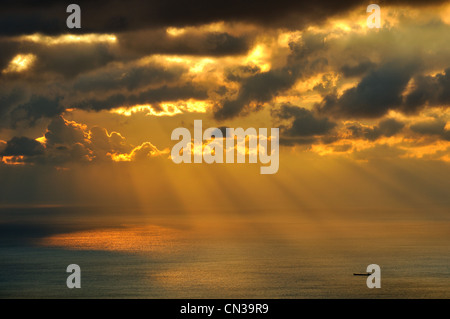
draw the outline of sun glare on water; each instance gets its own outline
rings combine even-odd
[[[145,226],[90,230],[59,234],[44,238],[38,243],[38,245],[77,250],[95,250],[138,253],[153,252],[169,252],[173,250],[181,234],[177,230],[153,225]]]

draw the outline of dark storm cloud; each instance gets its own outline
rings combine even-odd
[[[94,153],[93,148],[88,138],[88,133],[85,128],[78,124],[66,121],[62,118],[58,116],[53,119],[48,126],[45,136],[46,141],[42,144],[34,139],[26,137],[14,137],[6,143],[6,147],[0,155],[1,156],[25,156],[19,161],[24,164],[43,164],[53,166],[63,165],[69,162],[87,162],[94,158]]]
[[[0,39],[0,70],[1,70],[5,69],[11,60],[18,51],[20,47],[20,43],[19,43],[15,41],[8,41],[8,39]],[[0,72],[0,76],[1,78],[1,74]]]
[[[282,105],[278,111],[274,112],[277,117],[281,119],[293,119],[291,126],[282,131],[283,134],[289,136],[300,136],[304,137],[318,135],[323,135],[327,133],[334,128],[336,124],[332,122],[327,118],[322,117],[318,117],[311,111],[304,108],[299,107],[290,105]]]
[[[130,151],[130,146],[126,143],[126,139],[119,133],[115,132],[108,133],[106,129],[98,126],[95,126],[90,129],[89,139],[92,146],[92,149],[96,150],[97,157],[99,157],[100,150],[104,154],[111,152],[126,153]]]
[[[35,50],[29,51],[37,56],[35,68],[36,73],[54,72],[69,78],[84,72],[91,70],[107,65],[108,63],[118,59],[115,52],[114,53],[110,45],[102,43],[89,44],[77,43],[73,43],[69,44],[63,44],[56,47],[48,46],[41,46],[37,45]]]
[[[59,116],[52,120],[48,126],[45,135],[46,140],[45,144],[47,153],[47,160],[51,159],[53,161],[58,160],[62,162],[88,156],[97,159],[105,159],[105,154],[114,152],[125,153],[129,151],[131,147],[126,143],[125,138],[116,132],[108,133],[106,129],[98,126],[93,126],[89,131],[87,127],[74,122],[65,121],[63,117]],[[62,157],[68,150],[72,153],[70,157]]]
[[[6,115],[10,112],[9,111],[17,104],[24,100],[23,99],[24,90],[20,88],[16,87],[8,89],[2,88],[0,88],[0,123],[5,122]]]
[[[259,67],[255,65],[238,65],[240,66],[233,67],[226,70],[225,71],[225,78],[229,81],[235,82],[239,82],[243,80],[243,79],[256,74],[260,72],[261,71],[260,67]]]
[[[94,159],[104,159],[104,155],[108,150],[97,154],[95,145],[92,144],[90,140],[90,131],[84,126],[77,123],[64,120],[61,116],[59,116],[52,119],[52,120],[48,126],[45,135],[46,140],[45,145],[45,156],[33,159],[35,162],[39,162],[40,164],[57,165],[64,165],[70,162],[88,162]],[[94,135],[98,136],[96,131]]]
[[[207,99],[207,93],[205,89],[181,82],[180,77],[188,71],[187,67],[177,66],[165,66],[150,62],[142,66],[132,62],[123,64],[116,64],[76,76],[75,79],[61,79],[61,77],[48,77],[42,76],[41,81],[18,78],[0,81],[4,85],[0,87],[0,127],[15,128],[19,126],[34,126],[40,118],[51,118],[61,114],[68,108],[77,108],[92,110],[108,110],[119,106],[161,102],[192,98],[199,99]],[[132,91],[134,94],[125,94],[124,91]]]
[[[335,90],[335,86],[333,77],[331,74],[324,74],[322,77],[321,82],[313,87],[313,91],[314,90],[318,92],[322,95]]]
[[[99,71],[81,75],[77,78],[73,86],[75,90],[83,92],[100,91],[110,91],[125,88],[128,90],[134,90],[144,86],[159,84],[166,82],[176,81],[183,73],[187,71],[185,68],[179,66],[168,68],[155,64],[149,64],[149,65],[125,67],[112,67]]]
[[[415,89],[406,96],[404,108],[405,111],[414,111],[426,105],[433,106],[450,106],[450,68],[448,68],[442,73],[437,74],[434,76],[418,76],[415,80]]]
[[[143,104],[148,104],[157,103],[165,101],[173,101],[189,99],[205,100],[208,96],[206,89],[198,88],[188,84],[183,86],[171,87],[165,85],[155,89],[149,89],[136,94],[125,95],[120,93],[111,95],[104,99],[91,99],[76,103],[72,106],[80,109],[100,111],[101,110],[108,110],[119,107],[125,107]]]
[[[380,121],[377,128],[383,136],[389,137],[393,136],[399,132],[401,131],[404,126],[404,123],[391,118],[392,119],[387,119]]]
[[[146,31],[122,34],[117,34],[118,42],[91,42],[55,43],[50,45],[43,39],[39,42],[34,42],[30,40],[13,38],[8,42],[6,38],[0,41],[0,70],[4,70],[15,55],[20,54],[33,54],[36,58],[30,69],[23,73],[9,74],[0,73],[0,79],[34,78],[39,79],[51,76],[56,77],[61,75],[69,79],[83,73],[93,71],[106,66],[112,62],[129,62],[147,55],[158,54],[172,54],[210,56],[217,56],[241,54],[245,54],[250,47],[252,38],[248,36],[236,37],[225,33],[194,31],[175,37],[171,36],[164,30],[148,30]]]
[[[44,148],[42,144],[35,140],[25,137],[14,137],[9,141],[8,141],[5,149],[0,154],[0,156],[31,156],[43,154]]]
[[[244,54],[248,51],[251,45],[251,41],[255,35],[234,36],[224,32],[207,32],[188,30],[177,36],[173,36],[167,33],[165,29],[150,30],[122,33],[118,34],[118,40],[122,48],[128,52],[138,54],[145,55],[157,53],[162,54],[206,55],[209,56],[216,56]]]
[[[237,116],[242,112],[252,103],[256,103],[256,109],[260,108],[262,103],[269,102],[274,97],[281,92],[289,89],[304,75],[309,75],[313,73],[321,71],[327,63],[326,59],[316,56],[318,52],[323,51],[326,47],[324,40],[325,34],[317,34],[305,33],[300,41],[294,42],[294,41],[289,44],[291,52],[287,59],[287,64],[285,67],[274,69],[264,72],[257,72],[258,70],[252,67],[240,68],[235,69],[234,73],[228,74],[228,80],[237,81],[242,85],[236,98],[223,101],[222,105],[216,108],[214,113],[214,117],[219,120],[230,118]]]
[[[50,117],[61,113],[63,109],[77,107],[96,110],[109,109],[119,106],[157,102],[193,97],[207,98],[203,89],[192,90],[192,94],[186,93],[188,85],[173,82],[182,74],[180,69],[173,68],[167,69],[152,66],[116,67],[147,54],[166,53],[198,55],[229,55],[246,53],[256,36],[249,31],[238,36],[222,32],[209,32],[198,29],[188,28],[181,35],[173,36],[154,21],[154,28],[140,24],[139,17],[149,8],[155,5],[157,9],[165,8],[166,4],[147,3],[135,8],[132,0],[125,5],[119,2],[106,3],[102,6],[90,3],[82,4],[82,19],[89,21],[92,8],[99,6],[96,18],[101,26],[105,17],[114,17],[114,11],[123,18],[113,18],[116,28],[121,23],[129,27],[118,28],[117,43],[61,43],[53,46],[10,38],[12,44],[3,39],[7,50],[0,54],[0,63],[6,65],[20,46],[20,53],[31,53],[36,55],[36,60],[30,69],[21,73],[0,75],[0,81],[11,81],[23,87],[36,84],[31,82],[48,81],[50,89],[42,88],[42,100],[47,99],[48,107],[31,109],[32,104],[40,105],[39,101],[9,102],[0,106],[0,114],[9,113],[8,117],[0,119],[3,123],[9,118],[13,124],[28,117],[31,124],[41,117]],[[365,36],[367,45],[361,45],[361,38],[349,39],[344,47],[336,45],[335,40],[325,41],[327,35],[305,30],[300,40],[289,43],[291,52],[284,67],[280,67],[263,72],[256,66],[242,66],[227,70],[225,76],[228,81],[237,82],[240,86],[239,92],[232,99],[228,90],[221,90],[222,99],[214,110],[214,117],[219,120],[233,117],[252,109],[258,110],[265,103],[292,87],[297,81],[320,72],[340,70],[345,77],[366,75],[356,89],[347,90],[341,98],[331,93],[334,83],[325,80],[314,89],[326,95],[319,108],[336,116],[365,117],[381,117],[388,109],[397,107],[404,84],[413,74],[412,68],[400,67],[395,63],[394,68],[380,66],[376,69],[374,63],[365,58],[367,52],[371,51],[385,38],[377,33]],[[324,16],[359,5],[364,9],[365,5],[356,1],[349,4],[287,3],[283,2],[277,4],[254,2],[241,4],[229,3],[229,9],[234,7],[238,13],[234,20],[257,22],[266,14],[274,15],[278,11],[296,15],[299,21],[308,12],[320,11]],[[30,7],[29,12],[51,16],[61,11],[60,4],[50,1],[40,5],[24,2],[22,8]],[[428,103],[447,97],[444,92],[440,98],[431,97],[430,85],[423,85],[421,96],[428,96]],[[154,85],[148,95],[141,91],[127,96],[121,89],[133,90],[143,89],[145,85]],[[12,2],[4,5],[5,13],[20,14],[20,9]],[[343,52],[354,51],[355,62],[351,64],[342,59]],[[74,91],[89,93],[83,97],[86,101],[75,100]],[[51,89],[64,97],[65,106],[62,100],[47,95]],[[129,9],[136,15],[135,19],[126,23]],[[209,2],[199,7],[196,11],[211,9]],[[0,94],[0,98],[8,99],[11,93]],[[383,46],[379,49],[382,57],[386,54]],[[205,22],[200,19],[191,23],[197,25]],[[179,9],[174,1],[171,6],[174,11]],[[416,103],[413,95],[407,105]],[[307,12],[297,12],[296,8],[303,8]],[[111,32],[115,31],[103,29],[95,32]],[[29,95],[38,95],[35,88]],[[63,19],[67,16],[63,5]],[[243,12],[251,7],[253,11]],[[95,92],[100,92],[99,96],[94,96]]]
[[[66,5],[53,1],[35,3],[30,1],[8,2],[3,5],[0,15],[0,25],[11,22],[10,26],[0,30],[5,35],[34,33],[40,31],[47,34],[102,32],[116,32],[117,42],[67,43],[52,44],[31,42],[12,37],[3,37],[0,41],[0,64],[4,69],[15,54],[33,54],[37,57],[30,69],[20,73],[0,75],[0,127],[13,127],[19,123],[33,124],[40,118],[51,118],[63,113],[66,108],[77,108],[96,111],[148,103],[153,104],[191,98],[205,100],[214,89],[220,96],[213,116],[219,120],[235,117],[262,106],[292,88],[294,84],[322,72],[330,75],[313,88],[325,97],[314,112],[303,109],[290,117],[291,125],[284,133],[299,143],[310,144],[311,136],[324,135],[336,125],[324,116],[333,116],[338,118],[381,117],[391,109],[414,111],[426,105],[448,104],[450,99],[449,70],[434,76],[417,76],[417,63],[393,62],[377,65],[373,61],[389,61],[405,55],[405,61],[418,61],[422,51],[404,49],[416,40],[414,28],[399,26],[365,34],[351,34],[332,37],[322,31],[303,31],[300,39],[289,43],[290,53],[283,67],[279,60],[272,64],[274,68],[265,72],[255,65],[233,66],[225,71],[225,79],[233,84],[229,86],[214,87],[216,83],[204,84],[207,88],[185,82],[187,77],[183,77],[189,66],[138,65],[132,61],[150,54],[176,54],[220,56],[246,53],[256,38],[256,28],[264,34],[273,26],[290,26],[295,19],[295,29],[360,6],[364,15],[367,3],[352,1],[344,3],[294,1],[268,2],[254,1],[218,3],[169,1],[138,3],[133,0],[126,2],[80,2],[82,9],[82,30],[69,30],[65,27]],[[224,25],[230,28],[230,32],[211,32],[201,28],[185,28],[184,33],[174,36],[166,32],[166,27],[198,25],[219,20],[255,23],[264,27],[237,29],[232,23]],[[370,140],[389,135],[401,126],[383,122],[369,129],[357,128],[354,133]],[[357,86],[344,92],[340,97],[333,93],[342,83],[336,84],[334,75],[337,71],[345,77],[363,77]],[[419,35],[419,39],[428,39],[430,34],[445,34],[449,27],[441,22],[421,28],[430,32]],[[416,87],[406,98],[402,98],[406,84],[414,76]],[[442,53],[445,46],[438,42],[435,49],[427,50],[425,44],[423,51]],[[433,56],[424,54],[423,60],[436,61]],[[234,92],[235,84],[239,84],[239,92]],[[422,73],[434,69],[428,66]],[[5,19],[6,15],[18,20]]]
[[[62,113],[66,109],[60,102],[60,98],[58,97],[53,98],[49,97],[33,95],[28,101],[24,103],[19,105],[14,109],[11,112],[9,116],[13,127],[19,122],[23,122],[29,125],[34,125],[37,120],[43,117],[49,118]]]
[[[302,36],[301,41],[292,41],[288,44],[291,50],[291,53],[288,59],[291,63],[298,61],[302,61],[307,58],[316,53],[322,49],[326,48],[325,39],[326,34],[310,32],[305,32]]]
[[[361,138],[369,140],[374,141],[382,137],[390,137],[395,135],[401,131],[405,125],[401,122],[391,118],[389,119],[385,119],[379,122],[378,126],[369,127],[363,126],[358,123],[353,123],[346,126],[351,132],[353,138]]]
[[[380,117],[387,113],[390,109],[399,109],[402,105],[402,94],[405,88],[417,67],[411,63],[402,63],[401,60],[384,64],[364,77],[356,87],[347,90],[339,97],[335,94],[330,94],[324,97],[323,101],[316,106],[320,113],[327,114],[331,114],[337,117],[362,118],[373,118]]]
[[[149,152],[158,153],[158,148],[149,142],[145,142],[138,146],[129,144],[123,136],[117,132],[108,132],[104,127],[94,126],[89,129],[87,126],[71,121],[67,121],[61,116],[57,116],[52,119],[47,128],[42,144],[36,140],[25,137],[13,137],[9,142],[0,141],[0,167],[9,163],[1,161],[1,158],[7,156],[14,156],[15,158],[9,159],[12,163],[29,164],[38,164],[51,167],[63,167],[70,163],[108,162],[112,161],[111,154],[120,154],[127,156],[133,151],[132,159],[149,159]]]
[[[46,142],[47,145],[62,144],[67,144],[84,143],[86,137],[84,131],[81,127],[73,125],[68,124],[62,117],[58,116],[53,119],[48,126],[47,131],[45,134]]]
[[[57,96],[44,96],[30,92],[24,84],[23,87],[6,85],[6,87],[0,89],[0,128],[16,128],[21,125],[30,126],[34,126],[38,120],[44,117],[50,118],[63,112],[65,109],[61,102],[61,97]]]
[[[342,72],[345,77],[352,77],[364,75],[367,71],[372,70],[375,66],[376,68],[376,64],[370,61],[362,61],[355,65],[350,65],[346,64],[341,67],[340,71]]]
[[[130,57],[120,56],[119,51],[116,47],[108,43],[61,43],[49,45],[44,42],[36,42],[25,40],[12,39],[10,42],[4,39],[0,43],[0,64],[1,70],[5,69],[10,61],[18,54],[33,54],[35,58],[30,68],[26,72],[16,73],[0,73],[0,80],[4,81],[21,79],[33,81],[41,81],[48,78],[62,76],[66,78],[73,78],[82,73],[102,67],[113,61],[127,61]]]
[[[310,1],[302,0],[294,1],[288,0],[270,1],[252,0],[244,1],[232,0],[224,2],[218,1],[191,0],[141,1],[134,0],[122,1],[84,1],[80,0],[76,2],[81,6],[82,28],[70,30],[70,32],[88,33],[97,32],[116,32],[168,26],[175,26],[198,25],[218,21],[240,21],[269,26],[301,27],[320,22],[330,16],[340,14],[358,6],[366,7],[369,3],[360,0],[340,1]],[[3,1],[0,16],[0,34],[10,35],[29,34],[38,32],[48,34],[58,34],[67,32],[66,21],[67,16],[66,9],[69,2],[53,1]],[[386,2],[388,4],[428,5],[432,3],[442,3],[442,0],[425,2],[421,1],[413,1],[399,0]],[[377,4],[385,5],[383,1]]]
[[[281,124],[279,126],[281,130],[280,144],[289,146],[296,145],[309,145],[319,141],[319,139],[328,135],[336,126],[337,124],[322,116],[317,116],[314,112],[301,107],[288,104],[284,104],[279,108],[272,111],[272,117],[278,121],[289,121],[289,125]]]
[[[240,114],[247,105],[252,102],[262,103],[270,101],[278,92],[288,89],[295,83],[297,76],[294,69],[290,68],[282,68],[256,74],[243,80],[237,99],[224,101],[221,107],[217,108],[214,115],[216,119],[222,120],[223,119],[231,118]]]
[[[413,132],[418,133],[422,135],[427,135],[438,136],[439,138],[443,140],[450,141],[450,130],[446,130],[446,121],[445,121],[441,119],[434,119],[436,120],[429,121],[425,121],[414,124],[410,126],[410,128]]]

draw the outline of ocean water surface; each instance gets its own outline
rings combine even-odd
[[[450,222],[445,220],[416,220],[326,221],[237,219],[224,221],[210,220],[194,224],[182,218],[127,218],[88,218],[93,214],[59,213],[60,209],[3,209],[0,227],[0,298],[450,298]],[[356,272],[366,272],[366,266],[373,263],[381,266],[381,289],[368,289],[365,277],[352,276]],[[81,289],[67,289],[66,284],[66,266],[77,263],[81,268]]]

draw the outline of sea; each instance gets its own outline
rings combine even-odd
[[[96,214],[96,208],[66,207],[8,207],[0,209],[0,298],[236,298],[305,299],[314,298],[394,298],[450,298],[450,221],[410,219],[332,220],[256,218],[194,218],[167,214],[157,217],[121,212]],[[381,288],[367,288],[366,277],[352,274],[366,272],[367,265],[378,264],[381,270]],[[68,289],[66,282],[68,275],[67,266],[71,264],[78,264],[81,270],[81,288]]]

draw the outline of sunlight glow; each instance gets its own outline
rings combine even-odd
[[[172,36],[177,36],[181,35],[186,32],[186,29],[182,28],[181,28],[170,27],[166,29],[166,32]]]
[[[46,144],[47,140],[45,136],[44,134],[44,136],[34,139],[42,144]]]
[[[61,247],[68,249],[83,250],[125,251],[128,252],[153,252],[157,251],[161,252],[169,250],[179,236],[179,231],[161,226],[147,225],[149,226],[127,226],[117,229],[103,229],[82,231],[63,234],[59,234],[44,238],[39,242],[40,246]]]
[[[136,147],[129,153],[124,153],[120,154],[116,153],[106,153],[113,161],[118,162],[128,162],[156,157],[169,153],[169,149],[165,149],[161,151],[155,146],[149,142],[145,142],[140,145]]]
[[[268,51],[266,47],[260,44],[256,46],[246,58],[244,62],[246,64],[250,63],[258,66],[261,70],[263,72],[269,71],[271,67],[271,65],[268,60],[269,59],[269,55],[267,51]]]
[[[440,15],[443,22],[450,25],[450,4],[447,4],[443,6],[441,12],[440,10]]]
[[[109,43],[113,43],[117,42],[117,37],[113,34],[90,34],[76,35],[68,34],[56,36],[49,36],[40,34],[36,33],[38,34],[26,35],[19,38],[24,41],[28,41],[37,43],[41,43],[47,45],[53,45],[73,43],[99,43],[104,42]]]
[[[2,73],[22,72],[26,70],[33,64],[36,59],[36,56],[32,54],[17,54],[11,61],[7,67],[7,68],[2,71]]]
[[[115,108],[109,112],[113,113],[126,116],[130,116],[136,113],[143,113],[148,116],[172,116],[183,113],[188,112],[206,113],[208,109],[212,107],[212,103],[207,101],[199,101],[190,99],[192,100],[162,103],[157,106],[154,106],[150,104],[142,105],[137,105],[130,107],[123,107]]]
[[[27,164],[24,161],[25,157],[20,155],[21,156],[5,156],[1,157],[1,162],[7,165],[23,165]]]

